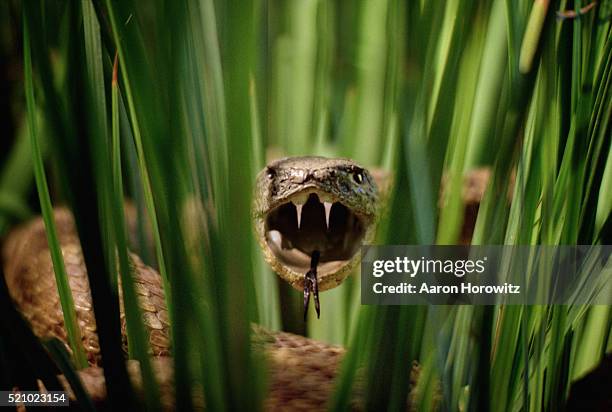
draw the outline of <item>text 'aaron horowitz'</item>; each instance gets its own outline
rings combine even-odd
[[[525,304],[578,303],[589,295],[605,292],[605,288],[610,286],[609,248],[593,246],[548,247],[544,246],[397,246],[365,246],[362,250],[362,303],[388,305],[411,304]],[[580,283],[583,294],[577,293],[576,281]],[[600,300],[607,301],[609,297],[602,296]]]
[[[424,257],[415,260],[405,257],[397,257],[393,260],[374,260],[372,276],[379,278],[386,275],[395,274],[404,274],[414,278],[420,274],[446,274],[461,278],[469,274],[482,274],[485,270],[485,264],[488,259],[486,256],[481,259],[474,260],[470,259],[464,260],[442,259],[428,259]],[[454,284],[433,284],[423,281],[420,285],[406,282],[402,282],[395,285],[386,285],[381,282],[374,283],[372,289],[375,294],[388,293],[431,294],[480,294],[484,293],[507,294],[520,294],[520,285],[510,284],[506,282],[502,285],[477,285],[470,282],[462,282],[458,285]]]

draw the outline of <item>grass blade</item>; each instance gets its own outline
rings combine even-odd
[[[48,188],[41,151],[37,136],[32,65],[30,49],[29,23],[24,13],[24,65],[25,91],[28,110],[28,127],[32,151],[35,178],[48,241],[52,259],[57,286],[69,343],[72,351],[74,364],[78,368],[83,368],[88,366],[87,360],[81,340],[81,335],[75,312],[73,299],[66,271],[55,225],[54,215]]]
[[[119,95],[117,77],[117,59],[115,58],[112,83],[112,139],[111,143],[114,198],[112,208],[113,221],[116,225],[114,244],[117,250],[121,280],[121,285],[123,292],[128,338],[128,346],[131,356],[139,361],[144,385],[143,390],[145,394],[147,409],[152,411],[161,409],[159,402],[160,397],[158,388],[152,368],[149,353],[149,338],[144,328],[144,317],[138,304],[139,300],[135,287],[132,268],[129,261],[124,209],[122,173],[120,149],[119,122],[119,107],[118,103]]]

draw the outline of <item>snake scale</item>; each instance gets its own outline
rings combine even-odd
[[[380,210],[378,188],[372,173],[350,160],[314,157],[285,158],[269,164],[258,176],[255,186],[253,213],[255,232],[266,259],[277,273],[297,290],[303,290],[312,252],[320,254],[314,292],[336,287],[357,264],[359,245],[372,239],[376,219]],[[268,362],[269,384],[264,406],[265,410],[323,410],[332,394],[344,348],[289,333],[268,331],[254,324],[252,337],[254,349],[264,353]],[[66,343],[67,338],[43,221],[38,217],[11,232],[3,244],[2,253],[7,284],[12,298],[36,335],[42,338],[55,337]],[[85,349],[91,366],[79,372],[85,387],[95,401],[103,404],[106,395],[98,341],[86,269],[73,218],[67,208],[55,208],[54,216]],[[164,302],[161,278],[157,271],[145,265],[136,254],[130,253],[137,290],[149,336],[154,368],[161,390],[163,407],[170,411],[173,405],[173,379],[168,316]],[[481,176],[467,178],[464,199],[469,203],[480,199],[486,185]],[[363,386],[358,379],[352,394],[351,408],[355,410],[363,409]],[[129,360],[128,370],[136,388],[141,388],[138,362]],[[127,346],[125,317],[121,307],[121,322],[125,350]],[[418,376],[418,367],[414,366],[408,386],[413,387]],[[128,207],[128,226],[134,227],[135,215]],[[203,408],[204,399],[195,399],[195,404]],[[69,391],[67,382],[62,380]]]

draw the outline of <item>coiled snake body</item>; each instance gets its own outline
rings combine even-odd
[[[311,256],[315,251],[319,257],[316,281],[321,291],[338,286],[360,259],[357,252],[361,243],[371,240],[376,220],[380,213],[380,193],[390,186],[389,179],[379,172],[371,173],[349,159],[329,159],[318,157],[284,158],[270,163],[256,178],[252,212],[256,236],[267,261],[279,275],[298,290],[303,290],[307,273],[312,263]],[[334,382],[344,352],[343,348],[288,333],[268,331],[254,324],[252,336],[252,347],[266,355],[269,386],[264,407],[268,410],[321,410],[325,408],[334,389]],[[6,280],[11,297],[36,334],[42,338],[56,337],[68,345],[43,219],[39,217],[10,232],[3,245],[2,255]],[[95,321],[85,264],[71,212],[64,208],[56,208],[54,214],[60,244],[72,291],[83,343],[91,366],[79,372],[81,380],[94,401],[104,404],[106,393]],[[155,374],[160,386],[162,404],[166,410],[173,410],[173,377],[168,316],[164,302],[160,275],[153,269],[145,265],[136,254],[130,253],[137,291],[149,336]],[[476,212],[490,176],[488,170],[481,169],[468,173],[464,181],[463,194],[466,213],[461,242],[469,242]],[[358,377],[352,392],[351,409],[363,409],[363,385]],[[136,389],[142,388],[138,362],[129,360],[128,371]],[[128,226],[134,234],[136,220],[133,208],[126,207]],[[418,376],[418,367],[413,367],[409,386],[413,387]],[[121,321],[125,349],[125,317],[121,306]],[[204,399],[194,399],[196,405],[203,409]],[[69,392],[69,384],[60,377]],[[443,179],[441,198],[443,202],[444,184]]]
[[[368,171],[348,159],[328,159],[316,157],[286,158],[272,163],[258,175],[254,197],[253,216],[256,234],[267,260],[278,274],[298,289],[302,289],[311,254],[315,249],[320,255],[318,286],[320,291],[336,286],[343,280],[358,261],[358,250],[361,243],[371,238],[378,206],[377,185]],[[324,408],[333,390],[334,379],[345,349],[292,334],[267,331],[259,327],[254,327],[253,339],[255,348],[264,352],[268,360],[269,388],[265,405],[266,409],[319,410]],[[38,218],[12,232],[3,245],[6,280],[11,296],[38,337],[56,337],[67,343],[67,338],[53,268],[42,219]],[[79,372],[85,386],[96,402],[105,399],[104,379],[100,363],[100,351],[85,264],[71,213],[67,209],[59,208],[54,211],[57,229],[84,345],[91,367]],[[153,269],[143,264],[140,258],[132,252],[131,257],[140,304],[149,334],[152,353],[155,357],[154,365],[166,409],[172,409],[172,369],[168,314],[165,306],[160,275]],[[129,360],[128,371],[139,388],[138,362]],[[361,404],[360,389],[356,384],[353,407],[359,410]],[[125,316],[121,308],[121,322],[125,346]]]
[[[371,173],[348,159],[329,159],[317,157],[284,158],[271,163],[259,173],[256,180],[252,213],[256,235],[266,259],[278,274],[298,290],[303,290],[306,273],[311,265],[310,255],[316,250],[320,255],[318,270],[318,290],[325,290],[336,286],[347,276],[358,261],[358,251],[360,243],[371,240],[376,219],[380,213],[380,193],[390,186],[389,179],[379,172]],[[334,382],[344,352],[343,348],[288,333],[269,331],[254,325],[252,337],[253,347],[266,355],[269,385],[264,407],[268,410],[321,410],[325,408],[334,389]],[[56,337],[68,345],[43,219],[38,217],[11,232],[3,244],[2,255],[7,285],[12,298],[36,335],[42,338]],[[91,366],[79,372],[85,388],[96,402],[104,403],[106,393],[95,321],[85,264],[71,212],[64,208],[56,208],[54,214],[63,256],[72,291],[83,343]],[[161,279],[157,271],[145,265],[136,254],[130,253],[137,291],[149,335],[154,369],[161,390],[162,404],[166,410],[173,410],[173,378],[168,315],[164,303]],[[464,181],[463,194],[466,213],[461,242],[468,243],[473,228],[475,212],[489,181],[488,169],[469,172]],[[358,378],[353,388],[351,404],[352,409],[363,409],[363,385]],[[128,371],[137,391],[142,388],[138,362],[129,360]],[[134,208],[126,207],[128,226],[135,233]],[[414,385],[418,375],[418,367],[413,367],[409,387]],[[121,322],[125,348],[125,318],[121,307]],[[195,399],[195,404],[203,409],[204,399]],[[69,384],[60,377],[69,392]]]

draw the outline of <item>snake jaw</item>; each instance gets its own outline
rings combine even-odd
[[[372,239],[378,197],[376,185],[367,171],[349,160],[306,157],[284,159],[271,164],[258,175],[254,200],[254,213],[256,234],[267,261],[278,274],[298,290],[303,290],[306,281],[304,274],[310,270],[311,256],[314,251],[320,252],[320,259],[317,267],[318,287],[321,291],[335,287],[342,282],[359,261],[359,250],[362,243]]]

